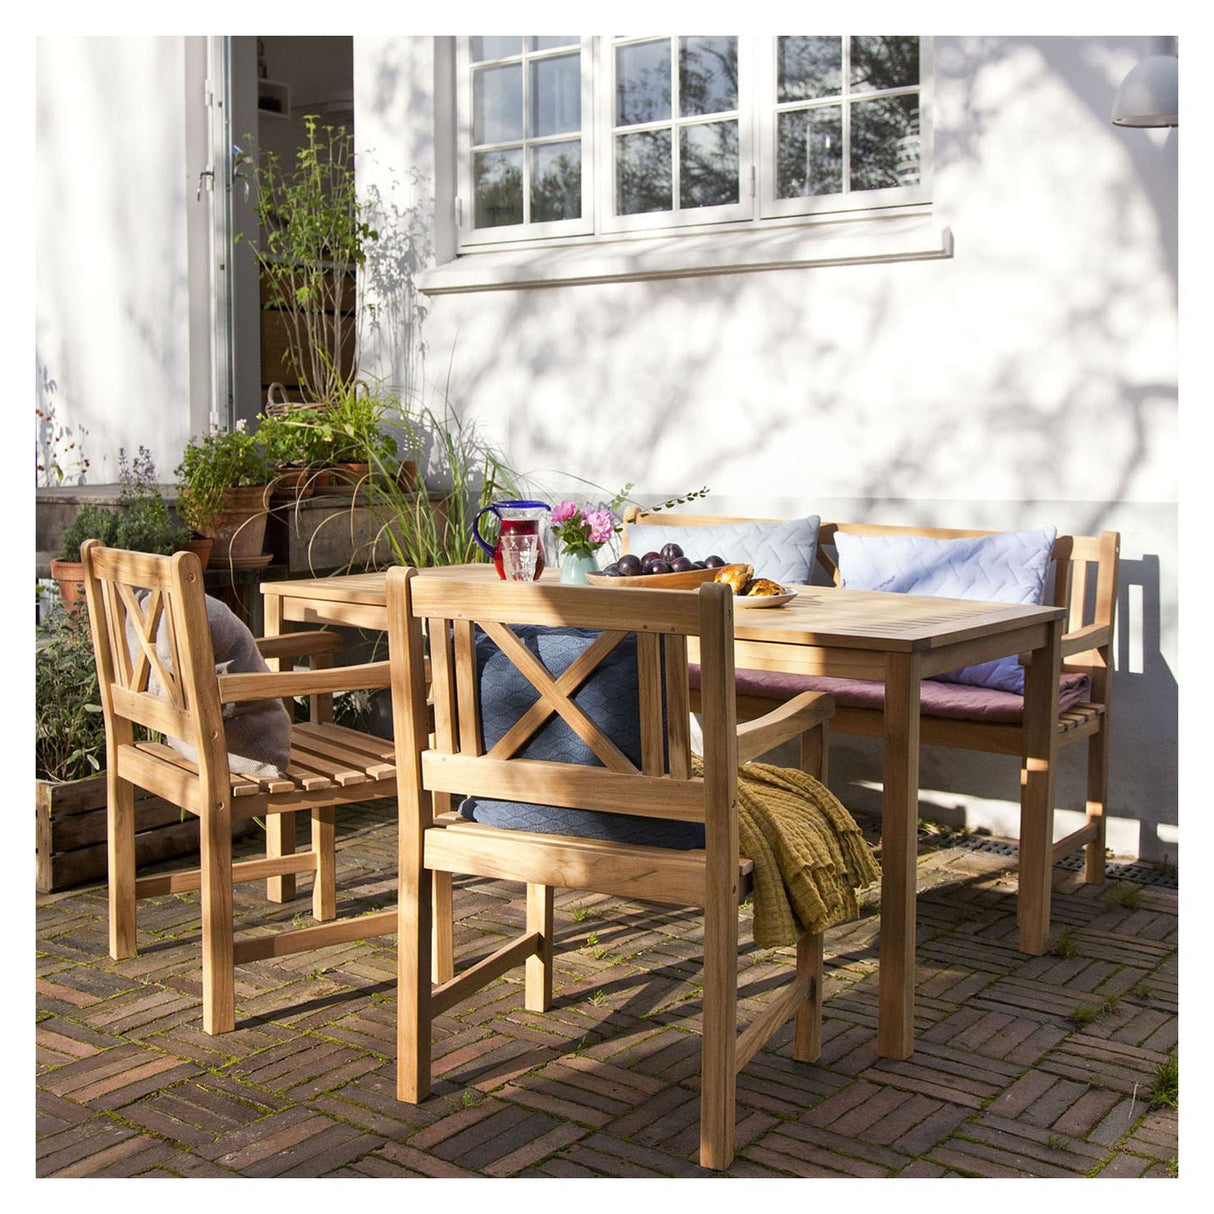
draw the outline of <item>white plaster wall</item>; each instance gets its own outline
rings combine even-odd
[[[36,352],[39,406],[52,405],[59,420],[82,436],[92,484],[116,481],[118,448],[134,451],[141,443],[151,450],[162,479],[168,481],[189,433],[189,311],[186,206],[193,196],[186,159],[184,38],[176,37],[90,37],[44,36],[36,40]]]
[[[1157,859],[1177,852],[1176,705],[1177,134],[1115,129],[1107,119],[1118,81],[1154,44],[1147,38],[936,38],[935,218],[953,230],[956,256],[946,261],[786,270],[678,280],[455,294],[432,298],[422,326],[426,393],[449,387],[452,403],[506,449],[514,465],[559,492],[567,472],[612,490],[629,480],[653,500],[708,483],[710,512],[1015,528],[1055,523],[1064,531],[1122,530],[1124,563],[1111,840],[1116,851]],[[433,39],[354,39],[359,144],[375,152],[363,180],[396,184],[402,207],[426,207],[450,170],[448,149],[435,140]],[[1014,834],[1016,767],[924,748],[924,810]],[[871,746],[838,738],[831,764],[851,803],[863,802],[879,772]],[[1061,804],[1082,808],[1082,747],[1064,756]],[[385,347],[367,346],[366,359],[390,378],[398,374]],[[432,256],[442,257],[450,236],[441,215],[430,230]],[[1059,834],[1075,824],[1059,814]]]

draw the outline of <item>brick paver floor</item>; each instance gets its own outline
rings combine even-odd
[[[236,1032],[212,1038],[201,1031],[197,897],[183,894],[140,902],[138,957],[116,963],[108,958],[103,884],[37,899],[37,1176],[46,1177],[691,1177],[707,1175],[697,1166],[700,983],[698,919],[692,912],[567,891],[557,895],[556,1001],[547,1015],[522,1010],[521,972],[504,977],[436,1023],[434,1094],[416,1108],[394,1099],[394,937],[239,967]],[[924,835],[920,854],[915,1052],[901,1063],[876,1053],[877,990],[876,899],[867,896],[860,920],[829,931],[822,1057],[810,1066],[792,1060],[788,1026],[740,1073],[738,1087],[738,1154],[729,1174],[740,1177],[1168,1177],[1178,1175],[1176,1111],[1154,1099],[1174,1062],[1177,1039],[1177,892],[1164,883],[1113,877],[1102,887],[1084,886],[1070,870],[1055,869],[1053,951],[1035,959],[1017,953],[1012,851]],[[382,802],[347,811],[339,827],[339,885],[344,913],[386,908],[394,903],[395,806]],[[521,889],[498,882],[459,880],[457,955],[475,961],[522,922]],[[744,929],[742,1015],[760,1008],[792,961],[788,950],[757,950]],[[237,890],[237,912],[249,930],[309,914],[309,880],[301,878],[299,898],[284,907],[263,902],[260,885]]]

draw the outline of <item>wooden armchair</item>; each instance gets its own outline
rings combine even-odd
[[[212,1035],[235,1027],[234,965],[396,931],[395,910],[239,940],[234,938],[232,884],[311,871],[313,875],[313,916],[322,922],[335,918],[334,807],[396,795],[395,755],[391,742],[316,719],[290,728],[290,765],[283,775],[247,776],[230,771],[222,706],[282,697],[327,695],[342,690],[388,686],[388,662],[331,668],[331,654],[341,641],[325,633],[298,633],[258,642],[264,657],[277,660],[314,655],[313,670],[217,675],[200,564],[191,552],[165,557],[103,548],[96,540],[82,546],[83,570],[107,736],[110,955],[122,959],[136,954],[136,900],[197,889],[201,894],[203,1026]],[[160,875],[136,877],[133,804],[135,786],[160,796],[200,819],[200,868]],[[233,822],[303,811],[312,815],[312,844],[310,850],[232,864]],[[135,726],[184,742],[199,756],[193,762],[165,743],[135,741]]]
[[[1097,536],[1058,536],[1053,544],[1045,604],[1067,608],[1068,618],[1063,643],[1063,685],[1055,740],[1060,749],[1086,739],[1086,823],[1077,830],[1053,843],[1053,823],[1020,823],[1020,837],[1038,836],[1051,844],[1054,863],[1082,848],[1085,852],[1085,881],[1096,884],[1104,880],[1112,653],[1119,564],[1119,533],[1107,531]],[[955,684],[946,696],[937,680],[922,682],[920,737],[925,744],[1016,756],[1024,754],[1020,698],[1009,693],[970,689],[959,697]],[[843,733],[879,737],[884,733],[881,690],[857,680],[804,676],[769,676],[742,670],[737,672],[738,714],[743,719],[769,712],[771,702],[812,689],[829,691],[837,702],[831,729]],[[946,540],[992,535],[990,531],[822,522],[817,548],[818,578],[827,583],[841,580],[835,553],[835,535],[841,531],[869,535],[915,536]],[[1041,952],[1048,938],[1050,883],[1044,882],[1042,905],[1019,907],[1022,941],[1034,945],[1028,951]],[[625,551],[645,552],[645,520],[634,511],[626,516]],[[653,518],[653,524],[688,526],[697,524],[757,521],[662,514]]]
[[[794,1054],[803,1061],[818,1055],[821,1006],[822,935],[801,935],[794,978],[781,996],[739,1036],[736,1023],[739,900],[747,890],[753,866],[739,857],[736,793],[738,764],[806,731],[822,732],[833,707],[829,697],[809,692],[739,731],[734,717],[732,600],[723,585],[686,594],[511,583],[470,585],[397,567],[387,573],[390,652],[401,805],[398,1037],[398,1097],[415,1104],[430,1093],[431,1019],[517,964],[525,965],[525,1007],[545,1011],[552,997],[553,887],[584,889],[703,909],[705,928],[700,1161],[705,1167],[726,1168],[733,1157],[735,1074],[790,1016],[795,1016]],[[522,935],[452,978],[431,988],[431,893],[434,877],[454,872],[526,883],[528,920]],[[434,811],[434,801],[454,793],[582,813],[592,835],[608,815],[660,831],[703,827],[702,844],[682,847],[501,826]],[[610,693],[610,702],[636,725],[637,755],[631,759],[580,706],[593,675],[635,643],[629,694]],[[527,680],[534,703],[520,703],[513,726],[499,719],[489,737],[477,668],[478,631],[513,677]],[[591,630],[584,649],[560,674],[552,674],[510,625]],[[689,740],[687,636],[700,637],[704,723],[704,775],[693,778]],[[563,762],[525,757],[529,739],[558,717],[598,759]],[[431,744],[423,654],[429,637],[434,736]]]

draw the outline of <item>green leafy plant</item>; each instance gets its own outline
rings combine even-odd
[[[357,348],[363,310],[350,306],[356,270],[365,264],[368,250],[378,239],[357,189],[352,135],[343,127],[320,123],[315,115],[303,116],[305,139],[289,162],[270,149],[259,149],[244,161],[255,187],[254,208],[260,224],[255,250],[268,306],[285,317],[289,365],[295,370],[302,388],[311,398],[328,403],[353,384],[352,354]]]
[[[77,563],[80,559],[80,548],[86,539],[96,539],[108,547],[116,547],[120,517],[114,509],[86,501],[65,527],[60,539],[60,559]]]
[[[176,551],[189,539],[189,530],[175,519],[160,491],[155,465],[150,451],[141,445],[134,457],[129,457],[124,449],[120,449],[119,460],[121,491],[120,517],[117,530],[116,545],[124,549],[166,555]]]
[[[300,432],[307,450],[316,458],[331,464],[354,463],[371,465],[379,474],[395,479],[397,469],[393,465],[401,447],[392,429],[400,429],[411,438],[412,426],[397,395],[374,386],[364,379],[348,385],[335,385],[324,408],[298,410],[285,423]]]
[[[105,751],[105,731],[94,655],[85,612],[66,612],[60,604],[55,604],[36,634],[36,777],[58,782],[83,778],[101,770]]]
[[[78,561],[81,544],[88,539],[97,539],[106,546],[165,555],[177,550],[189,537],[189,531],[174,518],[172,511],[162,497],[151,453],[142,445],[132,458],[123,448],[119,450],[120,503],[113,508],[94,503],[84,503],[65,528],[60,541],[60,560]]]
[[[261,441],[248,432],[244,422],[238,422],[233,430],[217,429],[204,436],[190,440],[175,471],[179,484],[178,510],[192,531],[200,532],[220,507],[225,489],[266,485],[270,479],[272,470]]]
[[[1079,954],[1078,933],[1076,929],[1072,927],[1064,930],[1053,942],[1049,950],[1053,955],[1066,959],[1073,958]]]

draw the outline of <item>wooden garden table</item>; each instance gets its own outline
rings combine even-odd
[[[790,604],[774,609],[735,608],[735,662],[741,668],[874,680],[884,684],[883,766],[878,1049],[884,1058],[905,1059],[913,1051],[916,870],[919,778],[919,683],[924,678],[1007,655],[1031,653],[1024,700],[1025,753],[1022,759],[1018,918],[1020,949],[1032,955],[1044,954],[1048,941],[1057,712],[1064,610],[824,587],[804,587]],[[276,636],[287,624],[328,625],[386,631],[386,591],[382,572],[263,583],[265,632]],[[462,579],[496,578],[492,565],[477,564],[426,570],[431,574]]]

